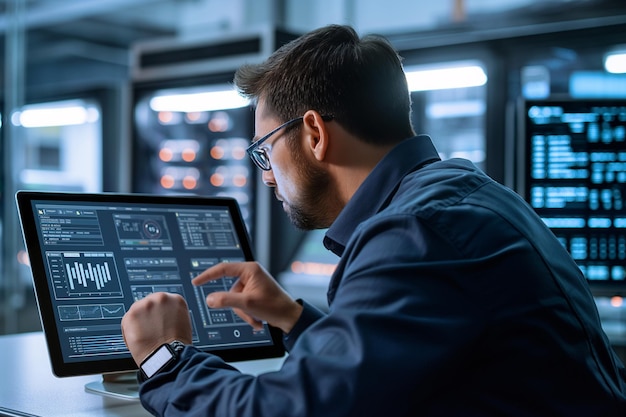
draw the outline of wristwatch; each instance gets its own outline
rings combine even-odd
[[[171,341],[173,342],[163,344],[149,355],[140,365],[140,380],[145,381],[162,371],[169,369],[178,359],[180,354],[185,347],[184,343],[177,340]]]

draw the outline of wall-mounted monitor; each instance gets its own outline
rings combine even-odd
[[[519,111],[517,161],[517,190],[532,206],[568,250],[580,267],[596,295],[626,295],[626,100],[580,99],[563,99],[525,100],[519,102]]]

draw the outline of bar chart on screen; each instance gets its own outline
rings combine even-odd
[[[123,295],[117,272],[117,268],[112,253],[104,252],[64,252],[52,251],[47,253],[48,265],[50,269],[52,282],[57,299],[96,298],[103,298],[119,297]]]

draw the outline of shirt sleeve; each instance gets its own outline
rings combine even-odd
[[[325,314],[317,308],[302,299],[298,299],[297,302],[303,306],[303,310],[301,315],[289,334],[284,334],[283,341],[284,345],[287,351],[291,351],[299,336],[312,324],[324,316]]]

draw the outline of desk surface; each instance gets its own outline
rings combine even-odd
[[[109,417],[132,417],[151,416],[142,407],[138,401],[130,401],[102,396],[86,392],[85,384],[101,378],[97,375],[62,378],[54,377],[50,366],[46,344],[42,332],[0,336],[0,416],[21,417],[68,417],[81,417],[85,416],[94,417],[104,416]],[[266,360],[234,363],[242,372],[255,374],[279,368],[284,358]]]

